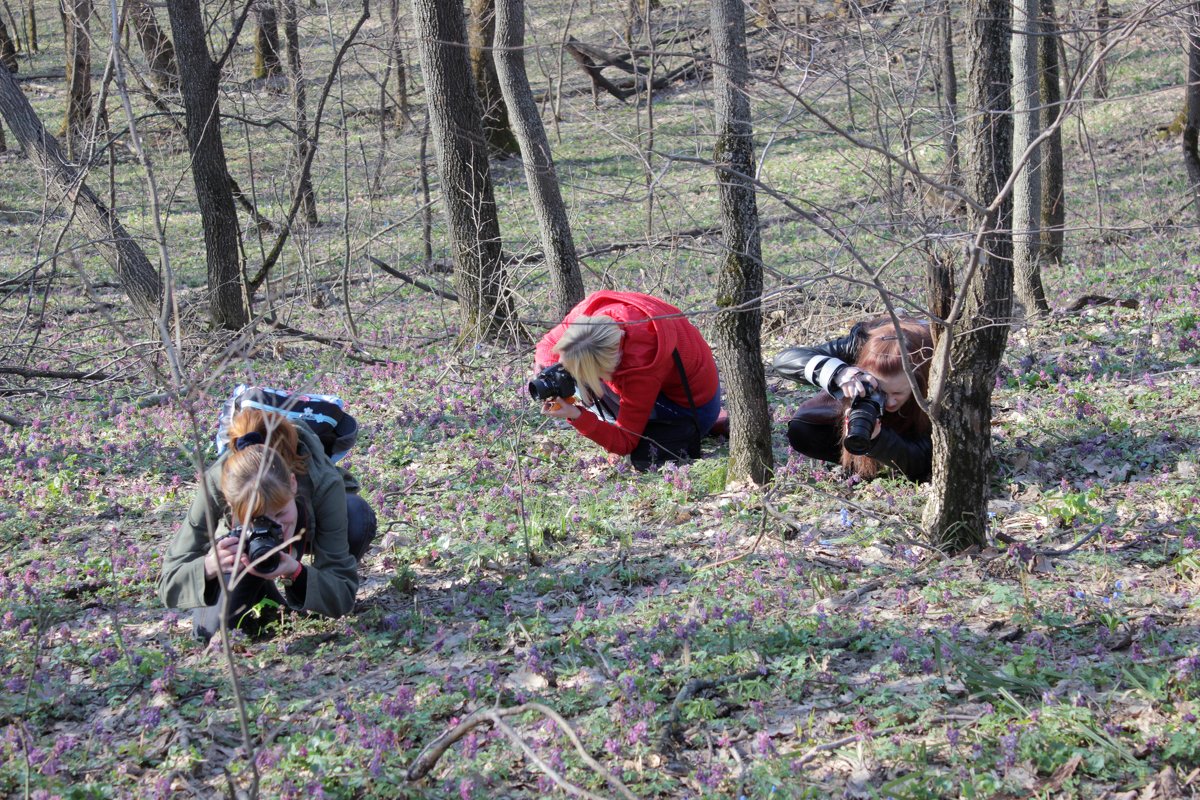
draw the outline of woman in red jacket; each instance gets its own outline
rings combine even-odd
[[[614,454],[630,455],[635,468],[643,469],[665,460],[679,460],[700,455],[700,440],[710,431],[720,412],[720,389],[715,359],[699,330],[675,307],[653,296],[632,292],[599,291],[587,297],[573,309],[562,322],[543,337],[536,347],[536,365],[539,369],[560,362],[577,383],[577,392],[583,406],[545,400],[542,413],[568,421],[576,430]]]

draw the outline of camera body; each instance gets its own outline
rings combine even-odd
[[[883,412],[886,402],[886,397],[880,390],[876,389],[866,396],[858,397],[852,402],[847,420],[843,444],[846,450],[855,455],[864,455],[872,448],[872,437],[876,424]]]
[[[260,573],[269,573],[278,568],[281,552],[270,553],[283,543],[283,532],[281,527],[275,520],[263,515],[252,518],[246,538],[246,554],[254,569]],[[242,538],[244,527],[240,525],[233,528],[227,537]],[[270,554],[265,560],[255,563],[269,553]]]
[[[576,389],[576,383],[573,377],[559,362],[543,368],[528,384],[528,390],[533,400],[545,400],[555,398],[568,398],[574,396]]]

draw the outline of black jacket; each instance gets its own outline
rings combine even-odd
[[[835,398],[843,398],[836,379],[845,369],[856,362],[868,335],[865,324],[859,321],[847,335],[815,347],[795,347],[782,351],[773,359],[773,368],[776,373],[790,380],[809,383],[822,389]],[[916,434],[910,437],[899,433],[889,423],[894,423],[897,415],[885,412],[882,419],[882,428],[867,456],[900,471],[913,481],[924,481],[930,478],[932,458],[932,444],[929,434]]]

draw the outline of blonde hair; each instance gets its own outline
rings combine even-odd
[[[610,378],[620,362],[620,345],[624,332],[614,319],[606,315],[582,315],[573,320],[553,348],[554,352],[558,354],[563,367],[573,376],[582,392],[581,399],[590,403],[604,395],[603,378]]]
[[[293,424],[284,416],[247,407],[239,412],[229,427],[229,452],[222,468],[221,489],[236,524],[278,509],[294,497],[293,475],[307,473],[307,457],[298,453],[298,434]],[[250,434],[253,442],[239,442]]]

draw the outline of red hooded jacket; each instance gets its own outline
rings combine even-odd
[[[694,403],[698,407],[710,401],[718,390],[717,367],[710,348],[698,329],[675,307],[653,296],[632,292],[601,291],[591,294],[570,311],[564,320],[541,339],[536,348],[535,362],[539,369],[560,360],[553,349],[569,325],[580,316],[608,315],[623,327],[620,361],[608,385],[620,398],[620,408],[615,425],[605,422],[586,409],[571,423],[579,432],[611,452],[622,455],[632,452],[638,444],[660,392],[676,404],[689,409],[690,404],[672,354],[678,348]]]

